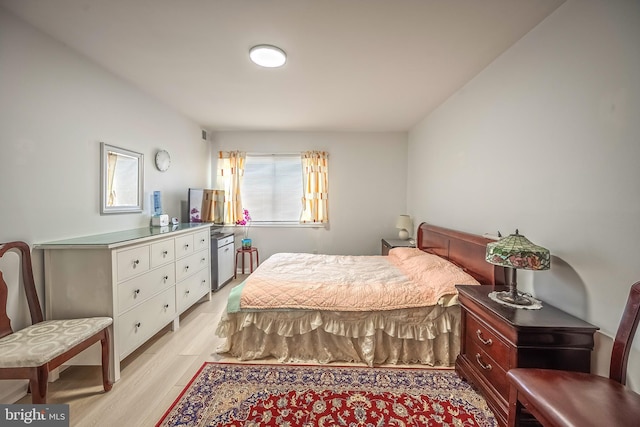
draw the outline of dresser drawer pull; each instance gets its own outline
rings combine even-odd
[[[135,325],[136,329],[140,328],[141,327],[141,323],[139,322],[138,321]]]
[[[165,310],[169,308],[169,304],[165,304],[163,307]]]
[[[481,330],[477,329],[476,334],[479,340],[485,345],[492,345],[492,339],[483,339]]]
[[[134,292],[134,298],[137,298],[138,294],[139,296],[140,290],[141,289],[135,289]]]
[[[133,261],[133,268],[135,269],[140,262],[137,258],[136,260]]]
[[[482,369],[487,370],[491,370],[492,368],[491,364],[487,364],[485,365],[482,361],[481,356],[478,352],[476,355],[476,360]]]
[[[165,257],[168,255],[168,251],[166,250],[165,249],[162,253],[162,256]]]
[[[162,279],[164,280],[162,281],[166,283],[169,277],[167,276],[169,275],[164,275]]]

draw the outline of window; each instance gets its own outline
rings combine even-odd
[[[242,203],[244,208],[248,209],[252,218],[252,223],[257,224],[271,223],[276,224],[299,224],[302,208],[303,186],[302,163],[300,154],[248,154],[245,161],[244,174],[241,185]]]

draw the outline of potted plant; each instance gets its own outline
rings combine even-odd
[[[252,241],[248,236],[248,232],[251,220],[251,218],[248,209],[243,209],[243,218],[236,221],[236,225],[242,226],[243,230],[242,249],[250,249],[252,245]]]

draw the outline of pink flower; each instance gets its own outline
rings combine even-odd
[[[235,224],[237,225],[241,225],[243,226],[248,225],[251,220],[251,218],[248,210],[247,209],[243,209],[243,217],[245,218],[237,220]]]

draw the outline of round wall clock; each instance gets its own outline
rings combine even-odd
[[[171,161],[169,153],[165,150],[161,150],[156,153],[155,159],[155,163],[158,170],[163,172],[169,169],[170,163]]]

